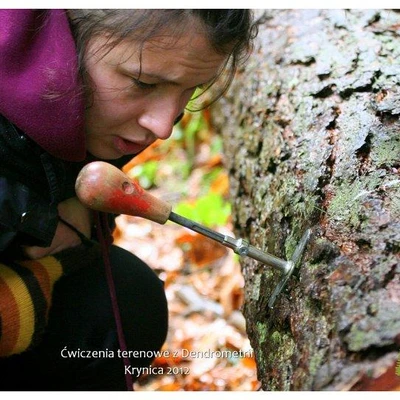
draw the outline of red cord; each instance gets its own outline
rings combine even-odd
[[[109,226],[107,216],[105,213],[95,212],[95,217],[97,229],[97,234],[100,244],[104,261],[105,271],[111,299],[113,313],[116,325],[119,345],[122,352],[127,352],[127,347],[122,325],[122,321],[118,304],[110,260],[110,246],[112,243],[112,237]],[[133,391],[133,383],[131,374],[125,372],[125,379],[128,391]],[[131,365],[129,358],[123,356],[124,370],[130,370]]]

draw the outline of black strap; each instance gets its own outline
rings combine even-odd
[[[88,245],[93,243],[91,239],[88,238],[75,227],[68,222],[63,219],[62,217],[58,216],[59,221],[60,221],[67,226],[77,234],[80,239],[82,243]]]

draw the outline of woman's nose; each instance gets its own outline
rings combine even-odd
[[[152,107],[147,110],[143,112],[138,121],[139,125],[151,132],[159,139],[163,140],[167,139],[171,136],[173,129],[174,123],[177,118],[183,110],[172,104],[164,105]]]
[[[143,113],[140,116],[138,121],[141,126],[153,133],[158,138],[163,140],[167,139],[172,135],[173,127],[181,118],[184,110],[196,89],[188,89],[183,92],[169,93],[167,95],[152,99],[152,101],[145,105]]]

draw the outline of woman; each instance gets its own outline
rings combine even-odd
[[[166,338],[168,312],[162,284],[150,268],[135,256],[110,244],[110,227],[114,218],[87,210],[77,199],[74,192],[74,183],[79,170],[91,160],[105,160],[120,167],[157,139],[167,139],[196,90],[210,87],[216,80],[223,80],[221,94],[228,86],[240,61],[248,54],[255,29],[248,10],[16,10],[0,10],[0,153],[0,261],[0,369],[0,390],[119,390],[130,389],[142,368],[149,365]]]

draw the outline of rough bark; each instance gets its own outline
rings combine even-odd
[[[400,336],[400,73],[400,13],[386,10],[276,10],[258,12],[263,15],[255,50],[225,99],[213,113],[214,123],[224,136],[226,163],[231,179],[231,194],[236,233],[253,244],[283,258],[290,258],[299,239],[306,228],[312,227],[313,235],[303,258],[273,310],[267,310],[267,302],[280,275],[248,258],[241,261],[246,286],[244,310],[249,338],[255,351],[258,368],[258,376],[264,390],[340,390],[381,388],[391,390],[400,383],[395,375],[395,364],[399,354]]]

